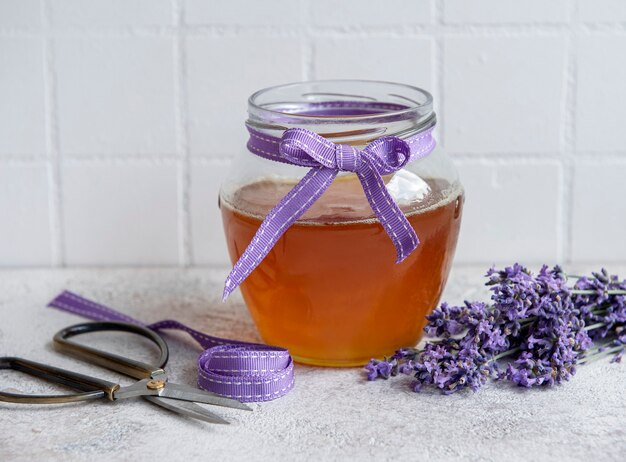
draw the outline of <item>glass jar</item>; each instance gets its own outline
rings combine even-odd
[[[383,176],[387,189],[419,237],[421,243],[405,260],[397,264],[394,246],[371,208],[355,173],[341,172],[322,195],[281,237],[266,256],[240,286],[246,304],[264,340],[268,343],[288,348],[297,362],[326,366],[355,366],[392,353],[398,348],[415,345],[420,338],[426,316],[438,302],[450,271],[459,231],[464,195],[456,170],[448,158],[437,148],[427,156],[411,161],[395,173]],[[349,145],[362,149],[378,137],[391,136],[407,139],[432,128],[435,123],[431,94],[419,88],[387,82],[342,80],[294,83],[262,90],[250,96],[247,127],[266,136],[280,139],[285,130],[296,127],[308,129],[337,144]],[[233,264],[239,259],[268,213],[310,169],[264,159],[245,150],[236,158],[220,192],[220,204],[228,250]]]

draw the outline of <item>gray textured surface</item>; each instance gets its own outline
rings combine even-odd
[[[528,391],[494,383],[476,394],[462,393],[447,397],[429,393],[415,394],[407,390],[409,378],[368,383],[359,369],[336,370],[297,366],[295,389],[285,397],[270,403],[253,404],[254,413],[218,409],[233,425],[219,426],[185,420],[140,400],[116,403],[102,402],[42,407],[0,404],[0,460],[195,460],[272,460],[327,460],[364,459],[493,461],[498,460],[608,460],[623,461],[626,457],[626,365],[614,365],[601,361],[582,368],[572,382],[554,389]],[[254,341],[260,339],[237,294],[225,306],[218,301],[224,272],[204,270],[125,270],[0,271],[0,355],[17,355],[111,378],[115,375],[52,352],[49,339],[58,329],[81,320],[74,316],[43,307],[61,289],[69,289],[118,308],[147,321],[171,316],[212,334]],[[171,349],[170,374],[175,381],[194,384],[196,346],[182,334],[167,336]],[[453,302],[481,294],[483,268],[455,268],[444,298]],[[0,370],[0,388],[30,389],[23,375]],[[118,339],[117,346],[143,353],[148,351],[126,339]],[[624,274],[625,267],[611,268]]]

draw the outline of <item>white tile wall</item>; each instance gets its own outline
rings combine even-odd
[[[186,24],[195,25],[219,24],[223,25],[252,26],[296,25],[300,23],[301,14],[300,2],[291,0],[275,0],[265,3],[262,8],[251,4],[249,0],[184,0],[184,11]]]
[[[572,199],[573,206],[572,219],[572,257],[578,261],[599,261],[614,262],[626,260],[626,248],[624,244],[626,225],[626,200],[624,179],[626,175],[626,158],[600,163],[596,160],[584,160],[576,161],[574,177],[574,189]]]
[[[564,94],[563,78],[566,55],[565,39],[558,36],[475,37],[460,35],[444,39],[445,61],[443,79],[445,146],[450,152],[471,153],[514,153],[553,152],[559,150],[562,99]]]
[[[0,165],[0,213],[2,225],[0,227],[0,267],[19,265],[28,266],[46,266],[51,264],[52,244],[49,216],[49,197],[48,178],[45,165],[39,163],[25,164],[21,163]]]
[[[63,228],[66,241],[66,264],[71,265],[124,265],[177,264],[179,255],[178,235],[177,166],[174,162],[149,163],[142,161],[114,162],[74,160],[65,162],[62,171]]]
[[[457,161],[462,181],[466,191],[466,198],[457,256],[458,261],[468,263],[483,261],[493,263],[509,263],[519,260],[530,262],[546,261],[553,262],[558,258],[559,205],[557,200],[561,195],[561,167],[557,161],[483,160]]]
[[[9,37],[0,39],[0,154],[17,155],[42,155],[45,151],[45,129],[44,120],[45,110],[43,53],[41,41],[35,38],[18,38]]]
[[[301,80],[301,44],[296,40],[270,37],[256,38],[251,37],[203,38],[190,37],[186,42],[187,58],[187,92],[189,100],[189,139],[191,154],[218,157],[230,156],[242,150],[246,131],[243,123],[246,113],[248,96],[258,89],[275,84],[278,78],[285,82]],[[250,54],[250,48],[254,42],[255,52]],[[236,61],[233,56],[241,58]]]
[[[426,24],[432,21],[433,3],[427,0],[394,0],[392,4],[376,0],[343,1],[327,0],[315,0],[310,2],[311,14],[311,20],[315,25],[340,27],[345,26],[410,26],[418,24]]]
[[[626,36],[602,35],[581,36],[578,40],[578,82],[576,98],[577,149],[584,151],[626,151],[626,131],[623,126],[626,119],[626,59],[620,59],[616,56],[626,57]],[[601,81],[597,76],[602,76]]]
[[[626,3],[622,0],[580,0],[578,8],[579,8],[580,19],[590,22],[613,22],[626,21]]]
[[[468,192],[458,263],[529,261],[626,260],[621,234],[625,226],[626,104],[626,2],[615,0],[565,0],[516,2],[512,0],[394,0],[386,2],[374,0],[268,0],[263,2],[203,0],[0,0],[0,266],[77,265],[227,265],[216,195],[229,159],[245,145],[244,121],[247,96],[257,88],[311,78],[353,78],[394,80],[424,86],[435,94],[439,118],[439,143],[454,155]]]
[[[168,0],[91,0],[87,3],[83,0],[51,0],[52,25],[61,27],[66,26],[86,27],[101,26],[160,26],[173,25],[172,3]]]
[[[62,37],[54,41],[57,81],[58,117],[61,149],[68,154],[93,155],[171,154],[176,150],[174,104],[173,39],[166,37],[118,37],[106,38]]]
[[[559,23],[566,22],[569,18],[570,6],[571,2],[567,0],[526,0],[522,2],[515,0],[442,0],[444,7],[444,13],[443,18],[445,23],[454,24],[489,24],[493,25],[527,23]]]
[[[41,15],[42,11],[40,0],[2,0],[0,3],[0,27],[9,29],[24,28],[37,28],[41,26]]]
[[[209,162],[201,160],[194,160],[191,164],[191,180],[190,200],[192,249],[193,263],[201,265],[226,265],[230,262],[225,245],[220,212],[218,206],[218,195],[221,178],[228,172],[229,162]]]
[[[419,82],[418,86],[432,88],[432,69],[433,41],[429,38],[345,38],[321,38],[316,40],[314,49],[315,63],[315,78],[322,79],[338,78],[349,79],[357,79],[364,75],[371,79],[390,81],[404,81]],[[398,60],[391,63],[389,57],[389,50],[394,50],[394,54],[411,58],[404,60]],[[416,63],[425,63],[417,66]]]

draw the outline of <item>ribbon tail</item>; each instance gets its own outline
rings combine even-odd
[[[78,315],[87,318],[98,321],[117,321],[146,326],[144,323],[104,305],[94,302],[69,291],[64,291],[52,300],[47,306]]]
[[[337,170],[321,167],[310,170],[300,181],[268,214],[248,246],[234,266],[226,280],[223,295],[224,301],[259,264],[289,227],[317,200],[333,181],[337,174]]]
[[[403,213],[390,195],[382,178],[375,166],[368,158],[364,156],[365,164],[357,174],[360,180],[369,203],[374,212],[392,241],[396,249],[396,263],[402,262],[419,244],[419,238]]]

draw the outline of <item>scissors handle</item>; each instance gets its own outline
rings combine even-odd
[[[0,362],[0,369],[12,369],[56,383],[68,386],[86,392],[68,395],[32,395],[0,391],[0,401],[19,403],[26,403],[41,404],[73,402],[106,397],[113,401],[113,393],[120,388],[118,384],[51,366],[20,358],[12,357],[1,357]]]
[[[53,337],[53,344],[56,349],[87,360],[90,362],[138,379],[149,378],[166,373],[163,368],[167,362],[169,354],[167,344],[157,333],[150,329],[134,324],[108,321],[106,322],[91,322],[74,325],[60,331]],[[70,340],[74,336],[103,331],[127,332],[141,335],[156,344],[160,351],[160,357],[156,366],[145,363],[82,345]]]

